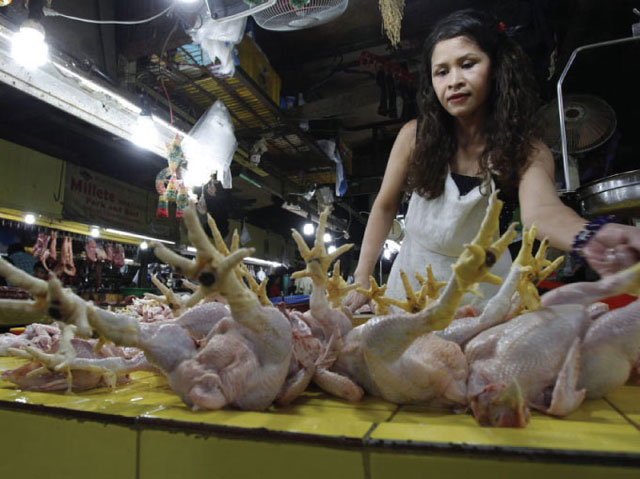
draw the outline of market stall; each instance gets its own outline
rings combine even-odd
[[[0,107],[15,114],[0,120],[0,282],[0,369],[0,477],[175,477],[205,475],[220,477],[423,477],[427,475],[622,478],[640,475],[640,385],[639,262],[603,280],[576,258],[535,240],[537,227],[509,225],[522,211],[495,194],[480,194],[462,229],[469,240],[446,254],[448,263],[435,276],[430,265],[405,263],[417,272],[396,276],[401,295],[387,290],[392,265],[407,237],[408,195],[400,195],[368,284],[354,276],[367,225],[398,131],[416,116],[423,40],[434,20],[473,2],[443,7],[411,2],[351,0],[163,1],[161,6],[115,1],[86,2],[0,1]],[[605,41],[587,45],[575,39],[582,21],[515,1],[488,3],[487,10],[503,14],[493,34],[520,37],[545,88],[556,80],[557,93],[537,114],[546,128],[541,135],[556,163],[555,185],[564,201],[587,218],[609,213],[628,227],[638,224],[638,170],[629,169],[637,157],[636,119],[613,89],[600,88],[596,95],[575,95],[591,66],[606,57],[635,58],[640,37],[622,38],[612,26]],[[52,40],[41,66],[26,65],[38,51],[16,58],[19,23]],[[613,218],[594,220],[574,237],[574,254]],[[354,315],[344,304],[356,292],[367,297],[367,306]],[[609,257],[637,260],[632,245],[608,249]],[[430,216],[435,229],[455,215],[442,207]],[[498,277],[489,271],[510,248],[512,260]],[[25,269],[10,247],[22,243]],[[462,106],[472,94],[459,93],[452,100]],[[597,59],[577,55],[606,49]],[[479,284],[494,287],[483,296]],[[457,182],[454,197],[465,195]],[[555,73],[557,54],[564,62]],[[578,67],[578,80],[567,72]]]

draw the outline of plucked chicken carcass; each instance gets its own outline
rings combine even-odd
[[[289,322],[276,308],[261,306],[257,297],[240,279],[236,267],[244,257],[252,253],[252,249],[239,249],[226,256],[219,252],[210,242],[201,226],[194,208],[189,207],[184,216],[190,239],[198,251],[194,261],[186,259],[157,244],[154,251],[160,259],[172,265],[176,271],[199,281],[200,287],[188,300],[186,306],[191,309],[175,321],[145,324],[130,316],[115,314],[95,307],[62,288],[57,278],[50,278],[45,307],[52,317],[68,323],[89,325],[102,336],[118,345],[138,347],[144,351],[148,360],[166,375],[170,385],[192,409],[217,409],[228,405],[242,409],[263,410],[271,404],[284,383],[290,361],[292,346],[292,334]],[[219,303],[206,303],[192,308],[200,300],[213,293],[224,295],[229,307]],[[196,340],[196,333],[208,332],[206,338]]]
[[[637,294],[640,286],[640,264],[596,282],[569,284],[542,296],[542,309],[519,316],[483,332],[469,342],[465,350],[471,368],[468,394],[475,417],[482,425],[511,426],[525,427],[529,417],[529,407],[556,416],[565,416],[577,408],[585,397],[599,398],[626,382],[640,350],[640,301],[610,312],[604,312],[599,305],[591,306],[600,299],[625,292]]]
[[[128,373],[139,370],[153,370],[154,368],[147,362],[143,352],[132,348],[120,348],[110,344],[98,344],[97,340],[87,340],[74,337],[75,326],[65,325],[62,332],[58,331],[57,339],[54,345],[48,345],[45,351],[37,342],[16,336],[12,347],[8,348],[4,353],[29,359],[29,363],[12,370],[3,371],[0,377],[4,380],[11,382],[23,389],[35,391],[74,390],[84,390],[102,386],[114,386],[128,381]],[[54,325],[47,328],[56,328]]]
[[[494,242],[498,229],[498,220],[502,202],[493,195],[479,232],[472,243],[467,246],[453,267],[453,275],[437,299],[418,313],[397,313],[382,317],[375,317],[350,331],[344,339],[344,343],[333,369],[355,381],[370,393],[396,403],[424,403],[451,406],[464,406],[467,402],[466,386],[468,371],[466,359],[459,346],[432,333],[447,327],[453,319],[462,295],[477,282],[484,281],[500,284],[501,280],[488,272],[516,234],[512,226],[501,238]]]
[[[292,323],[293,337],[293,356],[287,381],[278,398],[278,404],[287,404],[303,391],[311,380],[328,393],[353,402],[361,399],[364,392],[358,385],[345,376],[330,370],[337,356],[343,342],[343,338],[353,328],[350,317],[341,306],[340,297],[346,292],[356,287],[355,285],[347,286],[340,274],[339,261],[335,263],[332,277],[328,279],[328,269],[337,257],[352,247],[352,245],[343,245],[330,255],[326,251],[323,238],[329,210],[327,207],[320,216],[314,247],[310,249],[303,238],[294,229],[293,237],[306,264],[305,270],[292,274],[293,279],[308,277],[313,281],[313,288],[310,299],[310,309],[303,314],[296,311],[286,313]]]
[[[0,334],[0,356],[6,356],[10,348],[16,349],[25,346],[30,346],[35,347],[44,352],[50,352],[56,349],[60,340],[61,332],[60,328],[55,324],[48,324],[34,323],[28,325],[22,333],[18,335],[11,333]]]

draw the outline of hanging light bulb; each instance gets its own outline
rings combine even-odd
[[[334,253],[336,251],[336,247],[334,245],[330,245],[327,250],[327,253],[330,254]]]
[[[45,41],[45,32],[43,26],[36,20],[28,19],[22,23],[19,31],[12,37],[12,56],[16,62],[28,69],[35,69],[45,64],[48,59],[48,46]]]
[[[96,238],[100,236],[100,230],[98,227],[94,226],[95,227],[92,227],[89,234],[91,236]]]
[[[141,250],[147,250],[149,245],[148,244],[146,241],[143,241],[139,246]]]
[[[309,236],[313,235],[315,229],[312,223],[306,223],[305,225],[304,223],[303,231],[304,235]]]
[[[36,218],[34,214],[29,213],[24,216],[24,222],[27,224],[34,224],[36,220]]]
[[[331,234],[327,233],[325,233],[323,237],[323,241],[326,243],[330,242],[332,241],[332,237]]]

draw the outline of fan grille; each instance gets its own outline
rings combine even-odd
[[[589,95],[568,95],[563,101],[568,153],[573,154],[580,154],[594,149],[602,145],[611,137],[616,127],[616,116],[612,108],[603,100],[597,97]],[[557,100],[543,106],[539,112],[538,119],[538,130],[542,140],[555,152],[561,152],[562,146]]]
[[[341,15],[346,9],[348,5],[348,0],[311,0],[308,4],[297,9],[292,6],[288,0],[277,0],[276,4],[253,15],[256,22],[259,26],[265,29],[279,31],[287,31],[308,28],[326,23]]]

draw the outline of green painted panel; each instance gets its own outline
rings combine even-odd
[[[141,435],[140,456],[140,479],[157,479],[183,477],[205,477],[209,479],[243,478],[258,477],[262,479],[316,479],[360,479],[365,478],[361,451],[346,450],[296,443],[282,443],[267,439],[260,441],[206,437],[161,431],[143,431]]]
[[[370,479],[394,479],[398,478],[407,479],[471,477],[477,479],[515,478],[520,479],[565,479],[569,478],[592,479],[617,479],[636,478],[640,477],[640,469],[620,467],[607,467],[595,465],[583,465],[548,463],[537,463],[526,461],[508,461],[477,459],[466,457],[454,456],[420,455],[376,452],[369,455]]]
[[[57,418],[44,415],[4,410],[0,410],[0,477],[28,479],[34,478],[97,479],[136,479],[136,431],[122,426],[108,425],[96,422]]]

